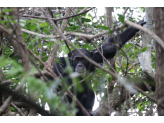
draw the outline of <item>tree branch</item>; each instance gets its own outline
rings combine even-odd
[[[71,18],[78,16],[82,14],[84,14],[95,8],[94,6],[93,8],[91,8],[87,10],[84,9],[86,9],[85,7],[82,11],[75,15],[65,17],[57,18],[59,19],[53,18],[49,18],[52,20],[57,21]],[[48,19],[45,17],[34,16],[28,15],[20,15],[18,16],[25,17],[37,18],[42,19]],[[86,11],[83,11],[84,10]]]
[[[90,116],[90,115],[84,107],[72,93],[72,92],[67,89],[68,94],[73,98],[71,99],[75,99],[78,105],[81,107],[82,111],[84,111],[85,114],[89,116]],[[46,12],[45,12],[43,8],[41,8],[41,9],[44,14],[46,18],[47,16],[48,21],[50,22],[53,21],[49,19]],[[59,30],[55,23],[51,23],[52,25],[57,31],[59,34]],[[60,32],[62,35],[61,29]],[[67,41],[66,40],[66,42],[67,42]]]
[[[11,105],[21,116],[25,116],[24,115],[21,111],[15,104],[11,102]]]
[[[154,33],[145,28],[140,25],[134,23],[127,20],[124,22],[128,25],[136,28],[143,31],[148,34],[155,40],[156,40],[158,44],[160,44],[163,49],[164,49],[164,43],[160,38],[159,36],[158,36]]]

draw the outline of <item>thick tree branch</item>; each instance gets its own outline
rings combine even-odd
[[[164,50],[164,43],[160,38],[159,36],[158,36],[154,33],[143,27],[139,25],[134,23],[127,20],[124,22],[130,26],[134,27],[141,30],[150,35],[153,39],[157,41],[158,45],[159,43]]]
[[[71,35],[82,37],[87,39],[85,40],[93,40],[95,38],[99,37],[103,35],[108,34],[108,31],[104,31],[99,33],[98,33],[94,35],[83,34],[83,33],[69,32],[64,34],[65,36],[70,35]],[[41,34],[31,31],[24,29],[21,30],[24,32],[30,34],[35,35],[39,37],[48,38],[52,39],[56,38],[60,38],[60,34],[59,36],[47,35]],[[122,29],[123,28],[127,27],[127,25],[125,24],[117,28],[114,28],[110,31],[114,32],[113,31]]]
[[[20,42],[25,45],[21,29],[21,25],[20,27],[19,23],[17,24],[13,24],[13,28],[15,29],[14,31],[16,35],[16,41],[14,42],[11,40],[9,40],[10,42],[13,46],[16,52],[21,59],[22,61],[22,63],[26,72],[30,69],[31,65],[29,60],[28,53],[25,47],[20,44],[19,44]],[[20,19],[16,16],[17,14],[17,8],[12,8],[15,10],[11,12],[10,11],[10,15],[14,17],[13,20],[16,21]],[[18,41],[19,43],[17,43]]]

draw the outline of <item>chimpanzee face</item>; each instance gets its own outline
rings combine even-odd
[[[75,50],[73,50],[71,55],[71,53],[68,54],[68,55],[71,59],[72,60],[72,64],[74,68],[74,71],[79,73],[80,74],[85,74],[88,69],[89,71],[90,66],[89,68],[90,64],[90,62],[89,62],[85,59],[81,56],[83,55],[79,55],[81,54],[79,53]],[[80,49],[80,51],[84,53],[87,57],[92,58],[92,53],[89,51],[85,49]]]
[[[88,68],[89,64],[89,62],[82,57],[76,56],[75,56],[73,60],[73,63],[75,67],[75,72],[78,72],[80,74],[85,74],[86,72],[86,68]]]

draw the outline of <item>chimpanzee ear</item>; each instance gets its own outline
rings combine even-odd
[[[69,59],[72,55],[72,52],[69,52],[68,55]]]

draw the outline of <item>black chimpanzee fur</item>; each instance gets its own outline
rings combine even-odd
[[[114,57],[118,49],[119,49],[129,40],[139,31],[138,29],[131,27],[128,28],[120,34],[114,37],[107,39],[107,42],[102,45],[102,49],[101,47],[99,47],[100,51],[103,50],[103,54],[106,59],[110,59]],[[75,72],[77,72],[80,74],[85,74],[86,71],[91,72],[92,72],[95,70],[95,66],[82,57],[76,50],[73,50],[71,55],[71,53],[68,54],[68,57],[70,64]],[[87,85],[90,84],[91,86],[91,82],[86,82],[86,81],[82,83],[83,88],[83,92],[77,92],[76,96],[77,98],[90,114],[91,110],[92,112],[92,108],[94,104],[94,97],[95,99],[94,91]],[[102,57],[96,49],[92,51],[89,51],[85,49],[79,49],[80,51],[93,60],[98,63],[102,63],[103,62],[103,58]],[[53,69],[53,71],[58,77],[59,75],[59,71],[61,75],[65,75],[63,71],[67,65],[65,60],[64,57],[60,57],[60,63],[56,63],[56,68],[54,64]],[[80,116],[84,115],[84,114],[79,106],[77,106],[78,110],[77,114],[76,115]],[[143,26],[146,22],[143,20],[140,21],[136,23],[139,24]],[[71,85],[72,85],[71,79],[68,79],[68,84]],[[70,97],[69,98],[68,96],[68,100],[71,104],[72,100]],[[116,45],[117,42],[117,47]],[[58,68],[58,72],[57,70]]]

